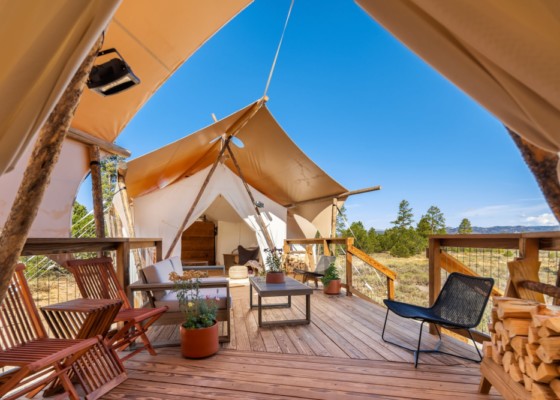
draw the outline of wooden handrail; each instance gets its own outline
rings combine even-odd
[[[386,276],[387,280],[387,298],[393,300],[395,295],[394,288],[394,281],[397,275],[394,271],[390,269],[361,250],[357,248],[352,245],[348,245],[347,252],[356,257],[374,269]]]
[[[479,276],[477,273],[461,262],[457,259],[446,252],[441,250],[441,268],[445,270],[450,273],[457,272],[467,275],[472,276]],[[492,290],[492,295],[497,296],[504,296],[504,292],[498,288],[494,286]]]
[[[349,246],[347,250],[355,256],[364,262],[383,274],[390,279],[395,280],[397,275],[395,272],[361,250],[353,246]]]
[[[394,281],[397,275],[396,273],[353,245],[355,239],[351,238],[342,238],[325,238],[303,239],[286,239],[284,242],[284,254],[290,253],[290,245],[323,245],[325,255],[330,255],[329,245],[334,244],[344,245],[346,248],[346,282],[345,286],[347,295],[350,296],[354,292],[363,298],[372,299],[360,293],[353,285],[352,262],[352,257],[356,257],[374,269],[386,276],[387,280],[387,297],[394,300]],[[297,251],[295,253],[302,253]]]

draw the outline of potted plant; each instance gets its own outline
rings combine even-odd
[[[216,319],[218,298],[213,298],[200,295],[200,278],[205,277],[207,273],[200,271],[190,270],[192,271],[184,271],[182,275],[172,272],[169,277],[174,284],[174,290],[177,294],[180,309],[184,316],[184,321],[180,327],[181,343],[181,352],[184,358],[202,358],[210,356],[216,353],[219,348],[219,339],[218,325]]]
[[[341,286],[341,280],[337,269],[334,262],[329,265],[329,266],[325,271],[325,273],[321,280],[323,284],[323,290],[325,294],[336,295],[340,294]]]
[[[267,253],[265,262],[266,266],[266,283],[284,283],[284,274],[282,262],[282,249],[272,248],[274,249],[265,249],[266,254]]]

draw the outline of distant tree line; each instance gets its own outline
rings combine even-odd
[[[410,257],[423,251],[428,245],[428,236],[434,234],[446,234],[445,216],[437,206],[431,206],[415,226],[413,211],[407,200],[402,200],[399,205],[399,209],[395,220],[391,222],[392,227],[379,234],[373,227],[366,231],[362,221],[352,222],[348,228],[344,228],[343,220],[345,220],[345,207],[341,208],[341,214],[337,222],[338,236],[347,237],[355,237],[355,246],[367,253],[388,252],[395,257]],[[472,232],[471,222],[466,218],[461,221],[458,233],[467,234]]]

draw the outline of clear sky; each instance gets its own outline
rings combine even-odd
[[[269,91],[268,107],[286,132],[307,155],[349,191],[381,184],[381,191],[351,197],[346,203],[348,220],[364,222],[365,228],[386,229],[396,217],[399,202],[405,198],[411,203],[416,222],[431,205],[438,206],[445,215],[448,226],[458,226],[462,218],[469,218],[474,226],[515,225],[544,225],[556,223],[533,177],[501,123],[394,38],[353,2],[346,0],[296,0]],[[211,113],[221,119],[262,96],[291,0],[255,0],[190,58],[152,98],[129,124],[116,143],[130,150],[136,158],[212,123]],[[78,201],[91,204],[81,190]]]

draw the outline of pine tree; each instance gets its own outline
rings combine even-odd
[[[468,234],[472,233],[473,230],[472,229],[471,222],[466,218],[464,218],[461,222],[458,228],[458,233],[461,234]]]
[[[341,233],[344,232],[346,228],[347,215],[346,214],[347,211],[344,205],[338,210],[340,211],[337,213],[336,222],[336,232],[338,237],[345,236]]]
[[[435,206],[431,206],[427,211],[427,214],[423,215],[421,221],[425,218],[425,222],[429,227],[428,234],[446,234],[445,219],[443,214],[439,208]]]
[[[391,222],[395,228],[403,228],[407,229],[411,227],[413,222],[413,213],[409,203],[407,200],[402,200],[399,205],[399,209],[398,214],[396,220]]]

